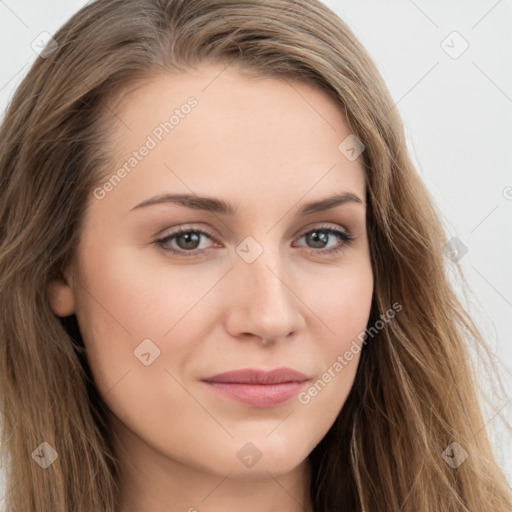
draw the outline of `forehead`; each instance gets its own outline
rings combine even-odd
[[[113,165],[106,179],[124,167],[122,183],[108,194],[109,203],[119,202],[124,211],[153,194],[175,192],[222,197],[234,203],[241,203],[244,197],[257,196],[264,202],[288,201],[298,202],[304,195],[309,200],[339,191],[350,191],[364,198],[365,179],[360,160],[349,161],[337,147],[351,132],[339,106],[323,91],[308,84],[287,79],[242,76],[236,69],[213,65],[206,65],[185,74],[157,74],[141,86],[119,98],[114,107],[117,120],[106,144],[113,159]]]

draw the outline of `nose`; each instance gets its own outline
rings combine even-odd
[[[235,267],[229,276],[232,280],[226,328],[233,337],[249,339],[253,338],[265,344],[288,340],[296,333],[302,329],[305,322],[301,310],[304,304],[293,287],[297,288],[290,271],[286,269],[280,257],[265,250],[254,262],[248,263],[241,259],[235,262]]]

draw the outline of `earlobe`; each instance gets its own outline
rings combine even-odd
[[[75,301],[72,287],[68,279],[62,277],[61,279],[53,281],[48,285],[48,295],[51,308],[55,314],[61,317],[65,317],[75,313]]]

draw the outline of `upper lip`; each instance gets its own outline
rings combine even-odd
[[[208,382],[236,383],[259,384],[275,384],[289,382],[302,382],[310,379],[304,374],[290,368],[284,367],[268,371],[250,368],[234,370],[199,379]]]

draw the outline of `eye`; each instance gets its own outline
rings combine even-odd
[[[199,256],[206,252],[209,248],[199,248],[202,236],[211,240],[215,240],[213,236],[203,230],[190,228],[186,229],[181,228],[154,242],[168,253],[185,256]],[[312,251],[321,255],[341,252],[356,239],[349,232],[328,226],[321,226],[303,234],[298,240],[305,238],[307,242],[313,244]],[[323,246],[328,245],[329,241],[333,236],[337,237],[339,241],[334,247],[326,250]],[[174,248],[170,243],[174,240],[178,247]]]
[[[198,249],[198,245],[200,245],[201,237],[206,237],[212,239],[214,238],[205,231],[197,229],[186,229],[180,228],[180,229],[170,234],[163,238],[157,240],[154,242],[164,250],[173,254],[188,256],[196,256],[205,252],[205,249]],[[174,249],[168,245],[174,238],[178,244],[178,249]]]
[[[318,253],[321,255],[336,253],[340,252],[354,242],[355,238],[349,232],[327,226],[320,226],[322,227],[315,228],[303,234],[299,239],[304,238],[310,243],[314,243],[312,249],[317,249],[319,244],[321,246],[319,251],[313,251]],[[323,244],[328,244],[329,238],[331,238],[335,235],[341,242],[329,249],[325,250]]]

